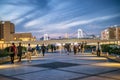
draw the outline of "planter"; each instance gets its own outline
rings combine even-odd
[[[120,55],[114,54],[109,54],[111,55],[107,56],[107,58],[117,62],[120,62]]]

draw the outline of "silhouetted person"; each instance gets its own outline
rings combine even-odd
[[[97,54],[97,56],[100,57],[100,52],[101,48],[99,42],[98,43],[96,48]]]
[[[11,59],[11,63],[14,64],[14,57],[16,53],[16,47],[14,43],[12,43],[12,47],[11,45],[9,49]]]
[[[35,54],[37,57],[40,52],[40,48],[38,44],[37,45],[35,49]]]
[[[22,47],[20,42],[18,47],[17,45],[17,52],[18,54],[17,55],[19,60],[17,61],[20,62],[21,62],[22,52]]]
[[[82,42],[81,47],[81,53],[84,53],[85,48],[84,50],[84,44]]]
[[[78,53],[81,52],[81,45],[79,43],[78,48]]]
[[[77,51],[77,46],[75,44],[73,47],[74,55],[76,55]]]
[[[68,56],[71,51],[71,49],[70,44],[67,44],[66,46],[67,52]]]
[[[41,49],[43,56],[45,55],[46,47],[45,48],[44,44],[42,44]]]
[[[52,54],[54,51],[54,47],[52,43],[51,48]]]

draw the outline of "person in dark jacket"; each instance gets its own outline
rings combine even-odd
[[[74,55],[78,54],[77,53],[77,45],[74,45],[73,47]]]
[[[43,55],[44,57],[46,48],[44,45],[45,44],[42,44],[41,49]]]
[[[22,47],[20,42],[18,47],[17,45],[17,55],[19,60],[17,61],[20,62],[21,62],[22,52]]]
[[[11,59],[11,63],[14,64],[14,57],[16,53],[16,47],[14,43],[13,42],[11,47],[10,45],[9,51]]]

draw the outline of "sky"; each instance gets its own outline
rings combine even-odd
[[[44,33],[45,34],[47,34],[51,37],[49,38],[60,37],[64,37],[66,33],[67,33],[69,37],[73,37],[77,35],[77,31],[78,29],[82,29],[85,35],[100,35],[100,32],[108,27],[116,25],[120,26],[120,0],[0,0],[0,20],[3,21],[10,21],[15,24],[15,29],[16,33],[23,32],[30,32],[35,36],[38,38],[42,37]]]

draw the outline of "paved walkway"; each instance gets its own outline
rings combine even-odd
[[[112,62],[103,57],[96,57],[96,56],[89,53],[74,55],[71,53],[70,55],[57,53],[48,53],[44,56],[46,57],[40,57],[42,56],[37,57],[33,56],[32,58],[32,62],[30,63],[26,62],[26,59],[23,59],[21,63],[10,64],[10,63],[0,65],[0,80],[120,80],[120,63]]]

